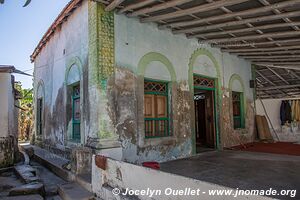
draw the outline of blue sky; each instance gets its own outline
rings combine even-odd
[[[22,6],[26,0],[5,0],[5,4],[0,4],[0,64],[5,65],[13,65],[18,69],[30,74],[33,74],[33,63],[30,62],[30,56],[37,44],[59,13],[70,0],[33,0],[27,7],[23,8]],[[30,77],[19,75],[15,75],[16,81],[20,81],[24,88],[32,88],[32,77]]]

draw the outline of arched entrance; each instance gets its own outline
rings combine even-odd
[[[192,94],[194,111],[194,116],[192,121],[193,143],[193,153],[197,153],[202,151],[203,147],[218,148],[219,146],[219,127],[218,123],[219,115],[218,108],[221,102],[221,98],[219,97],[220,91],[220,68],[216,60],[212,54],[208,50],[204,49],[198,49],[192,54],[189,65],[189,87]]]

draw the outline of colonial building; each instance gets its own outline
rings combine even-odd
[[[72,0],[64,9],[47,31],[31,56],[34,67],[35,121],[35,143],[53,152],[62,154],[66,157],[90,163],[90,154],[107,154],[114,158],[134,163],[146,161],[163,161],[190,156],[207,148],[220,149],[254,141],[254,129],[253,90],[248,83],[252,80],[251,62],[232,54],[224,52],[205,43],[199,43],[197,39],[189,39],[183,34],[174,34],[169,30],[159,28],[153,23],[142,23],[136,18],[129,18],[125,15],[106,10],[104,4],[90,0]]]

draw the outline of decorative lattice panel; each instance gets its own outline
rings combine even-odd
[[[194,95],[194,100],[196,100],[205,99],[205,95],[203,94],[199,95]]]
[[[211,79],[198,76],[194,76],[194,86],[209,88],[215,88],[215,83],[214,79]]]
[[[152,92],[163,93],[167,93],[167,84],[165,83],[153,82],[149,81],[145,81],[144,84],[144,91],[147,92]]]

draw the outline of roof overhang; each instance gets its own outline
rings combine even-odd
[[[167,29],[171,30],[173,34],[185,34],[187,38],[197,39],[201,43],[207,43],[214,47],[219,47],[221,51],[231,53],[250,61],[256,66],[257,86],[258,92],[256,94],[262,98],[279,98],[300,96],[300,55],[300,0],[142,0],[133,0],[129,1],[113,0],[95,0],[107,5],[106,10],[114,9],[120,14],[124,14],[129,17],[138,17],[141,23],[153,22],[157,24],[160,29]]]
[[[10,65],[0,65],[0,73],[13,73],[20,74],[28,76],[32,76],[32,75],[25,73],[20,70],[16,69],[14,66]]]
[[[38,44],[31,56],[30,55],[31,62],[34,62],[37,56],[46,44],[54,34],[68,18],[76,9],[77,8],[79,7],[83,0],[71,0],[64,8],[60,13],[58,16],[48,29]]]

